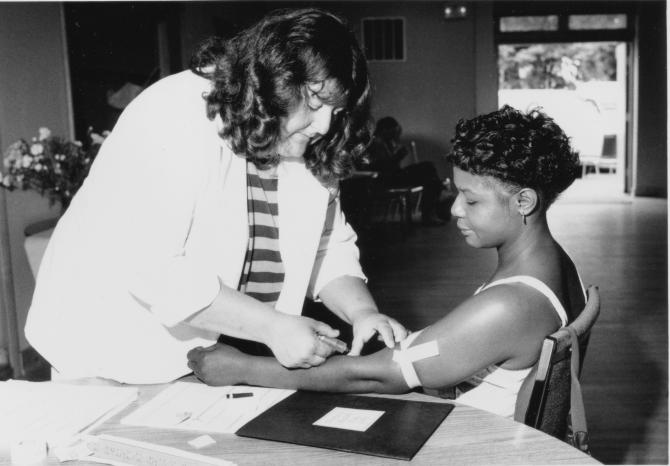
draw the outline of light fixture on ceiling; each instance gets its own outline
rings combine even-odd
[[[470,9],[468,5],[461,3],[449,3],[444,5],[443,10],[444,19],[447,20],[460,19],[467,18],[470,13]]]

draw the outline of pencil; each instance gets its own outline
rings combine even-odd
[[[240,392],[238,393],[232,393],[226,394],[226,398],[237,398],[252,397],[253,395],[253,393],[249,392]]]

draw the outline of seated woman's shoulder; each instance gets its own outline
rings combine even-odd
[[[556,315],[546,297],[531,288],[515,283],[492,286],[469,298],[454,310],[453,318],[460,320],[463,324],[496,329],[512,334],[538,333],[543,336],[552,332],[556,326]]]

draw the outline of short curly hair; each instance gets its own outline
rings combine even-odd
[[[499,110],[467,120],[460,120],[457,125],[452,150],[446,157],[454,166],[471,173],[495,178],[512,190],[530,187],[539,193],[544,210],[575,180],[579,171],[579,158],[577,152],[573,151],[567,136],[554,120],[538,109],[525,113],[506,105]]]
[[[213,81],[213,89],[206,97],[208,118],[213,119],[218,113],[224,122],[220,136],[229,141],[234,152],[243,156],[260,166],[270,166],[278,163],[279,155],[272,152],[280,137],[280,118],[287,116],[290,110],[303,101],[308,83],[322,83],[329,78],[335,81],[338,101],[343,99],[343,110],[333,115],[329,132],[311,143],[304,154],[306,164],[313,174],[326,181],[341,179],[349,174],[356,160],[362,156],[370,140],[371,126],[369,104],[370,86],[366,59],[358,43],[342,18],[322,10],[309,8],[293,10],[276,10],[228,41],[213,37],[205,41],[191,59],[190,67],[192,71]],[[323,98],[326,103],[335,104]]]

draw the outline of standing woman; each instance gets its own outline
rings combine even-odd
[[[163,79],[146,90],[128,106],[102,147],[89,176],[54,231],[41,266],[26,327],[26,337],[62,377],[98,376],[129,383],[167,382],[189,373],[185,354],[195,346],[212,344],[220,334],[263,343],[285,367],[309,367],[323,363],[334,351],[338,332],[324,323],[300,316],[305,297],[319,298],[331,311],[353,325],[353,353],[359,352],[363,342],[378,333],[389,347],[406,335],[403,326],[379,312],[366,287],[355,244],[356,235],[345,222],[338,199],[338,180],[347,175],[369,139],[369,83],[365,59],[354,37],[340,18],[322,10],[277,11],[228,41],[211,39],[193,57],[191,69]]]
[[[547,224],[546,212],[558,195],[572,183],[579,169],[578,157],[571,149],[567,137],[551,118],[538,111],[525,114],[505,105],[501,110],[458,123],[449,160],[454,164],[454,181],[459,191],[451,211],[467,243],[475,248],[496,248],[498,257],[497,266],[485,284],[453,310],[446,310],[442,318],[422,331],[411,334],[395,351],[387,349],[362,357],[333,357],[321,366],[306,370],[287,371],[269,358],[248,356],[224,345],[195,349],[189,353],[190,366],[198,377],[210,384],[245,384],[342,392],[403,392],[418,386],[436,389],[452,388],[457,401],[507,417],[513,416],[519,389],[539,356],[544,337],[573,321],[585,305],[585,293],[574,264],[552,235]],[[407,350],[426,344],[417,352],[424,355],[415,360]]]

